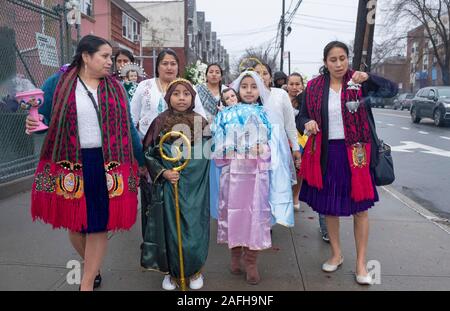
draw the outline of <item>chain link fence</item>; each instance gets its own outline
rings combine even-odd
[[[64,16],[64,0],[57,1],[43,0],[3,0],[0,10],[0,162],[0,184],[34,173],[36,167],[44,135],[25,135],[25,121],[28,111],[23,111],[15,98],[16,93],[41,87],[45,80],[59,69],[68,57],[68,48],[72,42],[69,38]]]

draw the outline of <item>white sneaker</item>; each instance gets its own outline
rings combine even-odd
[[[355,273],[356,281],[357,283],[361,285],[373,285],[373,281],[374,282],[371,275],[369,274],[365,275],[367,276],[356,275]]]
[[[176,285],[172,280],[171,276],[169,275],[165,275],[164,280],[163,278],[162,286],[164,290],[166,290],[171,291],[176,289]]]
[[[340,266],[343,264],[344,259],[341,255],[341,258],[338,264],[336,265],[328,264],[330,263],[326,262],[322,265],[322,270],[326,272],[332,272],[336,271],[339,267]]]
[[[299,212],[300,210],[300,203],[292,205],[294,206],[294,210],[295,212]]]
[[[190,289],[195,290],[201,289],[203,287],[204,283],[204,279],[202,274],[199,274],[195,279],[191,278],[190,279],[189,285]]]

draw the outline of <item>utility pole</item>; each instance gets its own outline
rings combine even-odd
[[[377,0],[359,0],[359,1],[356,30],[355,33],[354,52],[354,56],[352,64],[353,69],[368,72],[371,70],[371,63],[373,44],[375,25],[375,17],[377,2]]]
[[[284,50],[285,38],[285,0],[282,0],[282,7],[281,26],[281,52],[280,67],[280,71],[283,71]]]

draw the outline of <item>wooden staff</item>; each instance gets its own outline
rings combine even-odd
[[[163,146],[164,142],[170,138],[179,137],[183,140],[187,147],[188,153],[187,157],[185,157],[185,162],[180,166],[173,168],[174,171],[181,172],[188,165],[191,154],[191,144],[189,139],[185,135],[180,132],[173,131],[164,135],[161,139],[159,145],[161,157],[166,161],[173,163],[175,163],[181,160],[183,154],[178,146],[175,146],[177,153],[175,157],[170,157],[164,154]],[[180,214],[179,202],[178,189],[178,181],[173,185],[174,189],[175,204],[176,210],[176,221],[178,241],[179,260],[180,266],[180,282],[182,292],[187,290],[185,277],[184,272],[184,263],[182,245],[181,225]]]

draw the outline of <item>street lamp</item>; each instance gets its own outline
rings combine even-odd
[[[68,0],[65,4],[66,9],[68,10],[67,17],[66,16],[68,25],[75,25],[75,26],[77,30],[77,42],[79,42],[81,38],[80,28],[81,22],[81,12],[80,8],[81,4],[80,5],[80,0]]]
[[[292,32],[292,28],[293,27],[289,26],[288,25],[286,33],[286,37]]]

